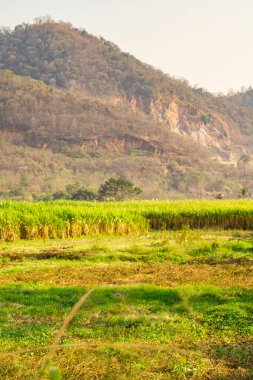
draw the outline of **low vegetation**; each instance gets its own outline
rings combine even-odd
[[[107,236],[87,237],[80,239],[4,242],[0,243],[0,316],[1,320],[0,377],[7,380],[35,379],[48,353],[53,340],[73,306],[88,289],[94,289],[93,293],[78,312],[57,348],[52,365],[60,368],[63,380],[150,379],[182,380],[189,379],[222,379],[249,380],[253,377],[252,356],[253,352],[252,307],[252,231],[184,230],[151,232],[137,236]]]
[[[104,202],[80,202],[64,201],[31,203],[27,202],[5,201],[0,201],[0,241],[13,241],[21,239],[73,238],[88,235],[106,234],[110,235],[141,234],[146,231],[153,230],[158,230],[190,228],[204,228],[243,229],[248,230],[253,228],[253,202],[249,200],[227,201],[172,201],[160,202],[152,201]]]

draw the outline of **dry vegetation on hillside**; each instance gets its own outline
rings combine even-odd
[[[178,197],[183,196],[200,197],[205,196],[213,197],[220,193],[226,196],[237,196],[242,185],[252,188],[251,142],[253,113],[251,103],[252,91],[228,97],[216,97],[201,89],[192,88],[184,81],[179,81],[139,61],[129,54],[123,52],[112,43],[66,24],[46,20],[33,25],[25,24],[16,27],[13,31],[1,29],[0,36],[0,133],[4,142],[1,151],[1,190],[4,197],[11,195],[13,186],[22,188],[21,197],[30,197],[33,192],[44,193],[63,189],[66,184],[78,182],[92,189],[98,187],[107,177],[125,176],[144,188],[144,197]],[[219,160],[231,160],[231,164],[221,165]],[[239,162],[239,171],[233,166]],[[36,160],[41,155],[43,159]]]

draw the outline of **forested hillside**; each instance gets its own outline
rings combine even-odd
[[[31,25],[23,24],[13,30],[3,29],[0,33],[0,78],[1,188],[2,197],[30,198],[33,193],[46,193],[62,189],[68,184],[77,182],[90,189],[97,188],[102,181],[114,176],[127,177],[144,189],[143,197],[153,198],[178,197],[213,197],[221,193],[225,196],[237,196],[242,186],[251,188],[253,172],[251,158],[252,148],[253,124],[252,90],[231,96],[214,96],[202,89],[192,88],[184,81],[179,81],[141,62],[129,54],[123,52],[112,43],[90,35],[84,30],[79,30],[67,24],[48,21]]]

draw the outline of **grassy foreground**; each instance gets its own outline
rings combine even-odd
[[[192,228],[240,229],[249,230],[253,229],[253,200],[230,201],[163,201],[159,202],[149,201],[123,202],[82,202],[64,201],[43,203],[43,202],[36,203],[7,201],[0,201],[0,241],[14,241],[20,239],[33,239],[64,238],[103,234],[112,235],[123,235],[140,234],[149,230],[181,229],[185,226]]]
[[[0,244],[0,378],[16,380],[35,379],[55,335],[76,301],[90,288],[95,289],[91,296],[79,311],[58,348],[54,361],[61,369],[63,379],[69,380],[168,379],[253,379],[253,355],[253,254],[252,233],[248,231],[234,231],[190,230],[186,228],[180,231],[150,232],[136,236],[98,236],[76,239],[4,242]]]

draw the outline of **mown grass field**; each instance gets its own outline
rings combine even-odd
[[[174,379],[253,379],[253,234],[249,226],[253,207],[250,202],[237,202],[232,203],[215,202],[213,205],[223,211],[223,221],[242,217],[246,224],[240,229],[226,230],[218,224],[214,228],[198,229],[197,223],[207,214],[209,223],[214,223],[214,212],[209,204],[192,203],[190,211],[187,202],[177,203],[180,207],[171,211],[167,202],[163,211],[160,202],[147,202],[147,208],[142,207],[144,202],[132,204],[132,222],[138,220],[150,221],[145,215],[162,215],[167,224],[154,231],[151,224],[142,224],[143,228],[117,230],[94,230],[84,236],[53,236],[52,240],[35,234],[24,236],[34,240],[20,239],[19,235],[11,239],[2,238],[0,245],[0,379],[35,379],[54,338],[74,304],[89,289],[94,288],[94,292],[78,312],[63,338],[54,358],[54,364],[60,367],[63,380]],[[89,208],[91,221],[93,208],[105,210],[100,219],[105,220],[106,208],[123,223],[120,217],[130,215],[127,203],[115,204],[64,204],[57,203],[54,210],[70,208],[80,215],[78,220],[87,220],[81,212],[83,208]],[[20,219],[16,218],[16,227],[33,216],[26,212],[27,208],[41,207],[29,228],[35,225],[36,218],[49,217],[50,205],[14,204],[14,209],[7,205],[0,207],[0,214],[9,207]],[[182,218],[180,228],[167,231],[169,220],[179,221],[179,214]],[[185,223],[195,213],[194,229],[189,228],[190,223]],[[215,221],[222,222],[218,213]],[[99,212],[95,210],[94,215],[99,219]],[[56,222],[58,214],[52,213]],[[21,219],[22,212],[28,219]]]

